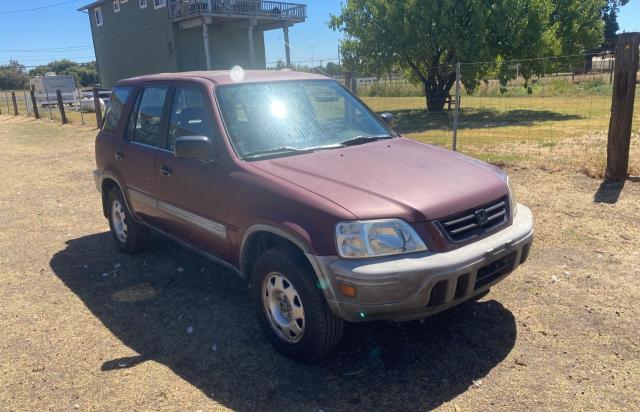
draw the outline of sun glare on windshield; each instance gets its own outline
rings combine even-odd
[[[388,136],[389,132],[381,121],[369,112],[365,106],[333,80],[299,80],[295,81],[242,83],[216,87],[217,97],[226,127],[233,146],[240,157],[277,156],[284,148],[295,149],[296,153],[312,148],[320,150],[344,146],[343,142],[349,141],[349,145],[364,144],[375,140],[366,137]]]
[[[274,100],[271,104],[271,114],[275,117],[279,119],[281,119],[285,117],[287,113],[287,109],[285,105],[282,101],[278,100]]]

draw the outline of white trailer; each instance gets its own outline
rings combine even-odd
[[[37,104],[40,106],[57,105],[57,98],[56,91],[60,89],[62,97],[63,104],[75,104],[77,101],[76,89],[74,76],[70,75],[48,75],[35,77],[29,80],[30,85],[34,90]]]
[[[80,93],[80,110],[87,112],[95,112],[95,103],[92,91],[87,90]],[[98,95],[100,103],[102,114],[106,113],[106,108],[107,110],[109,104],[111,92],[110,90],[99,90]]]

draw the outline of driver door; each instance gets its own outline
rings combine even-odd
[[[160,151],[155,158],[156,187],[158,199],[158,208],[162,214],[161,225],[164,230],[204,250],[225,258],[228,253],[227,231],[226,176],[220,162],[178,158],[174,154],[175,140],[182,136],[207,136],[212,142],[215,149],[219,147],[219,134],[216,129],[209,96],[206,90],[197,84],[182,83],[175,86],[172,97],[168,117],[167,140],[166,150]]]

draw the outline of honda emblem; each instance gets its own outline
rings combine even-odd
[[[475,210],[475,215],[477,223],[480,225],[482,225],[488,222],[487,214],[485,209],[481,209],[476,211]]]

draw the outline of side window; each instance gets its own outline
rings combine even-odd
[[[132,88],[130,87],[115,87],[110,97],[109,106],[105,118],[102,129],[104,132],[113,133],[116,129],[125,104],[131,92]]]
[[[192,87],[178,87],[175,92],[170,116],[168,132],[168,140],[167,144],[169,150],[174,150],[176,138],[183,136],[208,136],[212,141],[214,137],[212,117],[204,94],[200,89]]]
[[[163,147],[163,140],[160,135],[161,117],[168,90],[167,86],[150,86],[144,88],[138,97],[135,107],[130,116],[127,132],[127,138],[132,141],[147,145],[159,147]]]

